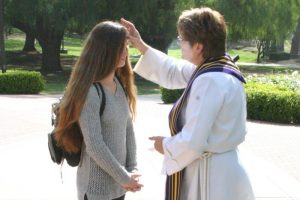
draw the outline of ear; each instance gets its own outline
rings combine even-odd
[[[195,43],[193,49],[194,47],[194,49],[197,54],[201,54],[203,50],[203,44],[201,43]]]

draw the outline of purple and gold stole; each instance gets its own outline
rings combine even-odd
[[[241,73],[230,56],[226,55],[216,58],[210,58],[206,60],[203,64],[196,68],[189,81],[186,88],[181,96],[176,102],[170,112],[169,117],[169,126],[172,137],[182,130],[182,126],[179,122],[180,115],[183,105],[185,105],[188,95],[194,80],[200,75],[205,73],[212,72],[222,72],[227,73],[234,76],[240,80],[241,82],[246,83]],[[180,190],[182,182],[183,175],[184,173],[184,169],[169,176],[167,176],[166,185],[165,200],[179,200],[180,196]]]

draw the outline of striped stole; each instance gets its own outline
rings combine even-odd
[[[200,75],[205,73],[212,72],[222,72],[227,73],[234,76],[240,80],[241,82],[246,83],[241,73],[236,65],[229,55],[225,55],[217,58],[210,58],[206,60],[203,64],[196,68],[189,81],[186,88],[181,96],[176,102],[170,112],[169,117],[169,126],[172,137],[182,130],[182,126],[179,121],[180,112],[181,112],[183,105],[185,105],[188,95],[194,80]],[[169,176],[167,176],[166,185],[165,200],[179,200],[180,196],[180,190],[184,173],[184,169]]]

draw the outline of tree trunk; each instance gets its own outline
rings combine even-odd
[[[294,35],[292,41],[290,54],[291,58],[296,58],[300,57],[300,47],[299,49],[300,43],[300,19],[299,17],[297,27],[295,33],[294,31]]]
[[[279,40],[281,41],[278,41],[277,45],[276,43],[276,48],[277,52],[284,52],[284,40]]]
[[[6,72],[5,63],[5,56],[4,39],[4,18],[3,14],[4,9],[3,0],[0,0],[0,66],[2,70],[2,73],[5,73]]]
[[[265,56],[269,54],[270,50],[270,46],[271,42],[270,40],[261,40],[261,44],[260,44],[262,49],[261,54],[261,58],[265,58]]]
[[[40,36],[37,37],[40,44],[42,48],[42,64],[41,71],[44,73],[54,73],[58,71],[62,71],[62,69],[60,61],[60,50],[61,42],[63,34],[62,33],[58,33],[48,34],[47,32],[47,34]]]
[[[35,43],[33,42],[35,42],[35,38],[33,34],[27,33],[26,32],[26,37],[25,44],[22,51],[27,52],[36,51],[35,47]]]
[[[277,52],[277,41],[275,40],[271,40],[270,42],[270,46],[268,52],[265,53],[269,54],[272,53]]]
[[[38,41],[41,46],[42,50],[42,64],[41,69],[42,73],[54,73],[58,71],[63,71],[60,62],[60,50],[61,42],[66,25],[67,24],[62,24],[56,25],[53,21],[49,21],[47,17],[43,16],[37,16],[35,25],[33,26],[25,22],[20,21],[15,17],[12,21],[13,26],[18,28],[26,33],[33,33],[34,36]]]
[[[278,40],[271,40],[270,45],[270,47],[268,53],[277,53],[284,52],[284,40],[282,39]]]
[[[256,40],[256,45],[258,50],[257,57],[257,61],[255,62],[260,63],[261,61],[261,57],[263,53],[264,45],[264,41],[262,40]]]

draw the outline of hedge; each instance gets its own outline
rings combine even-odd
[[[0,94],[37,94],[44,89],[45,85],[45,81],[42,76],[39,72],[31,71],[24,71],[14,70],[12,71],[8,71],[5,73],[0,73]]]
[[[270,53],[269,56],[269,60],[279,61],[280,60],[286,60],[290,59],[290,55],[289,53],[281,52],[279,53]]]
[[[247,99],[247,103],[248,119],[266,121],[270,122],[285,123],[289,123],[300,124],[300,93],[291,90],[285,87],[276,85],[270,85],[258,83],[254,83],[248,82],[245,87]],[[169,90],[161,87],[161,98],[164,103],[172,103],[176,101],[180,96],[183,90]]]
[[[161,98],[163,102],[168,104],[169,103],[174,103],[181,95],[183,91],[183,89],[178,89],[172,90],[161,87],[160,89],[161,91]]]
[[[300,93],[295,92],[287,88],[281,86],[261,84],[262,83],[250,83],[246,84],[247,105],[248,115],[248,119],[250,119],[266,121],[282,123],[300,123]]]

